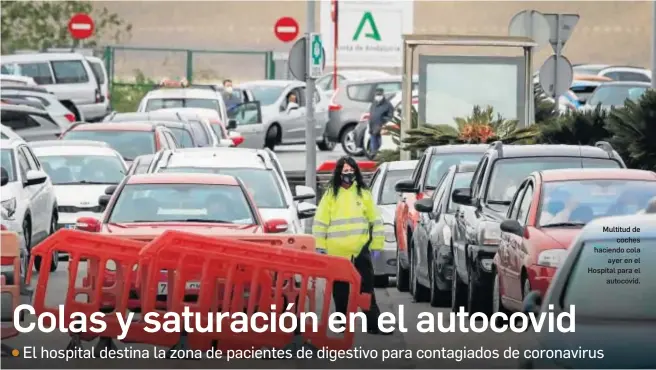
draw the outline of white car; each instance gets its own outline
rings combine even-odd
[[[127,166],[120,154],[110,147],[107,143],[81,140],[54,140],[50,141],[31,142],[29,145],[41,163],[43,169],[49,176],[54,187],[58,206],[58,220],[57,229],[64,228],[74,228],[76,221],[79,217],[92,217],[99,218],[103,212],[102,207],[98,204],[98,200],[108,186],[116,185],[122,181],[127,171]]]
[[[23,139],[10,128],[4,125],[1,125],[0,130],[1,139],[4,140],[12,140],[14,139],[21,140]]]
[[[20,230],[28,251],[47,237],[56,231],[58,219],[57,205],[54,187],[39,161],[25,141],[17,139],[2,139],[1,144],[1,187],[1,205],[7,213],[5,222],[8,229],[13,230]],[[49,269],[55,271],[58,265],[58,256],[55,256]],[[39,258],[35,262],[35,266],[39,271],[41,266]]]
[[[29,77],[19,76],[4,74],[0,74],[0,82],[3,86],[38,86],[33,78]]]
[[[311,188],[304,186],[297,186],[295,197],[292,193],[275,155],[271,151],[265,150],[229,148],[195,148],[172,151],[167,150],[158,155],[149,168],[148,173],[167,172],[190,173],[215,173],[231,175],[240,178],[249,190],[254,199],[260,213],[265,220],[276,219],[285,219],[288,223],[289,227],[287,232],[295,234],[305,232],[301,220],[313,217],[316,212],[316,205],[301,201],[315,198],[315,193]]]
[[[192,86],[190,87],[181,87],[175,88],[161,87],[148,92],[142,99],[137,110],[139,112],[149,112],[169,108],[200,108],[211,109],[218,112],[221,122],[228,122],[228,115],[226,106],[220,91],[209,88],[196,88]]]

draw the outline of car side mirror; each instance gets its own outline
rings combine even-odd
[[[1,168],[0,169],[0,186],[4,186],[9,182],[9,178],[7,170],[3,167]]]
[[[538,314],[540,311],[542,303],[542,297],[539,291],[535,290],[527,294],[523,301],[523,313],[527,314],[531,313]]]
[[[107,206],[111,197],[111,195],[103,195],[99,197],[98,201],[99,205],[103,208],[103,211]]]
[[[111,185],[107,187],[104,192],[105,195],[109,195],[109,196],[113,195],[113,194],[117,188],[117,185]]]
[[[432,199],[430,198],[426,198],[417,201],[414,203],[414,207],[418,212],[423,213],[432,213],[434,204]]]
[[[227,129],[229,130],[233,130],[237,128],[238,124],[237,120],[233,119],[229,119],[228,122]]]
[[[267,233],[282,233],[287,231],[289,226],[288,225],[287,221],[283,219],[270,219],[264,223],[264,232]]]
[[[313,199],[317,196],[314,190],[310,187],[301,185],[297,185],[295,188],[295,194],[296,194],[293,198],[294,201],[302,201],[306,200]]]
[[[519,236],[523,236],[524,230],[524,229],[519,223],[517,220],[507,219],[500,224],[500,227],[501,231],[505,232]]]
[[[101,228],[101,222],[95,218],[91,217],[82,217],[77,219],[75,229],[90,232],[100,232]]]
[[[395,184],[395,191],[401,193],[417,193],[418,191],[415,187],[414,182],[411,178],[407,180],[403,180],[399,181]]]
[[[27,171],[25,182],[25,186],[30,186],[44,183],[47,179],[47,175],[45,172],[38,170],[31,170]]]
[[[316,213],[317,207],[313,204],[305,202],[302,202],[298,204],[298,215],[299,219],[306,219],[314,217]]]
[[[469,188],[461,188],[459,189],[455,189],[452,194],[452,201],[457,204],[462,205],[469,206],[473,205],[472,202],[471,189]]]

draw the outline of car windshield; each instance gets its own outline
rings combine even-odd
[[[589,105],[594,106],[600,104],[606,106],[614,106],[619,107],[624,106],[626,99],[636,101],[644,94],[648,87],[625,85],[602,85],[596,89],[594,93],[590,98]]]
[[[635,214],[645,208],[651,198],[656,196],[656,181],[618,180],[579,180],[575,181],[567,181],[551,182],[543,184],[541,213],[538,225],[546,227],[564,223],[585,224],[596,218],[603,217]]]
[[[192,137],[189,131],[181,128],[173,127],[168,127],[174,135],[177,140],[179,144],[182,148],[190,148],[194,147],[194,142]]]
[[[398,200],[398,194],[395,190],[396,183],[402,180],[410,178],[412,175],[413,169],[408,169],[406,170],[392,170],[388,171],[385,177],[381,192],[380,203],[381,205],[396,204]]]
[[[151,154],[155,153],[155,145],[153,132],[145,131],[135,131],[101,130],[97,131],[83,130],[74,130],[67,133],[63,136],[63,140],[88,140],[105,142],[122,155],[124,159],[130,161],[140,155]]]
[[[630,243],[620,244],[625,253],[609,253],[599,252],[605,248],[618,248],[615,239],[602,241],[591,241],[584,244],[569,274],[562,301],[563,307],[567,309],[573,304],[576,308],[576,316],[604,320],[634,320],[639,321],[656,320],[656,268],[643,268],[638,272],[639,266],[656,266],[656,238],[641,238],[640,243]],[[623,261],[639,259],[639,263],[623,263],[618,265],[609,263],[610,257],[619,259]],[[613,269],[616,273],[608,272],[603,274],[590,271],[602,271],[606,268]],[[627,253],[632,248],[639,252]],[[621,274],[618,269],[629,269]]]
[[[276,179],[274,171],[254,168],[212,168],[190,167],[169,167],[163,168],[158,172],[193,173],[210,173],[230,175],[241,179],[252,196],[258,208],[288,208],[280,185]]]
[[[278,99],[282,94],[284,87],[280,86],[252,86],[248,88],[252,91],[252,92],[256,100],[260,102],[263,106],[275,104]]]
[[[620,164],[616,160],[606,159],[571,157],[526,157],[524,158],[513,158],[497,160],[494,164],[490,178],[486,199],[488,203],[510,205],[518,186],[531,172],[553,169],[582,168],[620,168]]]
[[[216,99],[207,99],[185,98],[170,98],[160,99],[150,98],[147,102],[145,110],[148,112],[160,109],[173,108],[202,108],[211,109],[220,112],[219,101]]]
[[[14,162],[14,155],[12,149],[1,149],[1,167],[7,171],[9,182],[13,182],[16,181],[16,174]]]
[[[126,172],[120,159],[116,156],[104,155],[106,156],[85,154],[83,155],[54,155],[40,156],[37,154],[44,170],[49,176],[54,185],[102,184],[118,184],[124,177]]]
[[[447,154],[436,154],[431,157],[428,173],[426,180],[426,189],[432,190],[436,189],[440,181],[448,171],[451,166],[461,164],[474,164],[478,163],[483,154],[476,153],[451,153]]]
[[[239,186],[198,184],[129,184],[123,188],[109,217],[109,222],[118,223],[147,222],[213,222],[249,225],[257,223],[245,195]]]

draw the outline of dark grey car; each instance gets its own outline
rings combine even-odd
[[[1,119],[2,125],[9,127],[26,141],[49,140],[57,139],[67,128],[66,126],[52,118],[48,112],[44,110],[22,105],[3,105],[1,109]]]

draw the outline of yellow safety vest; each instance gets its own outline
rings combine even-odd
[[[382,250],[384,246],[384,231],[382,219],[371,194],[368,190],[362,189],[360,197],[357,192],[357,188],[355,184],[348,189],[340,188],[335,198],[330,188],[323,196],[318,207],[313,223],[313,235],[315,236],[317,249],[323,249],[330,255],[351,258],[357,256],[368,241],[371,233],[372,240],[369,246],[369,250]]]

